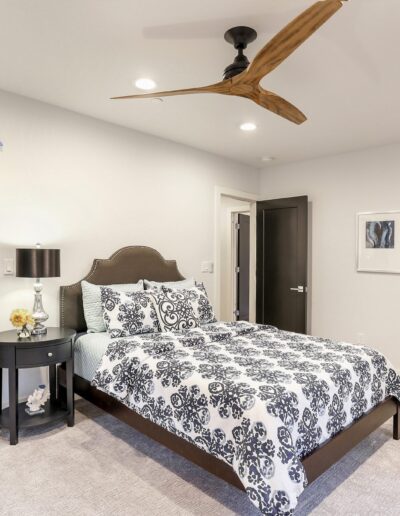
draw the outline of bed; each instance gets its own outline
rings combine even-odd
[[[101,374],[109,376],[114,367],[107,369],[107,363],[117,358],[111,352],[107,355],[110,340],[106,336],[87,335],[77,340],[76,353],[76,373],[74,377],[75,392],[84,398],[212,473],[241,489],[246,490],[250,498],[264,514],[293,514],[292,505],[278,493],[273,505],[265,504],[259,489],[255,491],[247,480],[252,475],[252,464],[243,476],[243,463],[234,468],[224,456],[221,450],[221,438],[218,442],[218,452],[198,440],[190,438],[187,432],[156,423],[143,403],[134,410],[134,403],[127,404],[119,395],[112,378],[108,380],[114,391],[102,382]],[[283,345],[289,359],[291,351],[311,353],[314,366],[321,357],[316,350],[326,353],[338,353],[338,345],[325,340],[285,334],[272,327],[245,325],[232,326],[217,323],[197,330],[196,334],[187,336],[191,342],[200,335],[202,344],[200,348],[189,346],[185,348],[186,362],[199,364],[204,356],[204,344],[218,355],[218,347],[236,358],[235,368],[242,367],[249,374],[262,374],[263,369],[259,367],[259,349],[268,347],[266,366],[282,359],[279,355]],[[398,396],[380,394],[373,405],[354,401],[358,408],[350,425],[341,423],[331,439],[299,441],[302,453],[290,459],[290,476],[301,485],[298,489],[299,493],[306,483],[310,483],[336,462],[359,442],[389,419],[393,417],[393,437],[398,440],[400,436],[399,407]],[[145,278],[156,281],[176,281],[184,279],[174,261],[165,260],[156,250],[147,247],[133,246],[120,249],[107,260],[95,260],[89,274],[83,279],[98,285],[133,283]],[[61,326],[72,328],[79,332],[85,332],[86,326],[83,311],[81,286],[80,282],[61,288],[60,299]],[[384,367],[379,353],[341,344],[343,353],[354,363],[352,353],[365,353],[362,362],[375,361],[374,379],[378,369]],[[328,409],[322,381],[317,386],[319,390],[316,412],[327,415]],[[221,411],[217,395],[222,383],[213,381],[210,392],[215,389],[209,400]],[[176,351],[183,341],[181,335],[174,335],[167,339],[168,349]],[[265,479],[271,477],[271,468],[264,458],[261,470],[265,478],[258,485],[265,485]],[[303,369],[297,376],[299,382],[313,381],[312,372]],[[65,387],[65,374],[61,367],[59,373],[59,392],[62,397]],[[147,349],[152,338],[134,341],[134,354],[145,343]],[[160,356],[146,355],[146,367],[156,366]],[[161,375],[160,382],[155,384],[157,396],[172,385],[164,382],[164,388]],[[264,385],[265,402],[274,386],[270,378],[266,392]],[[359,382],[365,381],[365,370],[358,366]],[[225,430],[229,427],[229,420],[221,407]],[[280,453],[286,452],[286,463],[289,453],[283,439]],[[175,388],[170,397],[176,400],[182,395]],[[242,406],[244,412],[253,408],[254,402]],[[268,420],[270,425],[282,419],[274,413],[275,419]],[[335,374],[330,363],[326,365],[329,375]],[[280,379],[284,384],[286,371],[280,370]],[[246,401],[253,398],[253,392],[245,394]],[[302,388],[306,393],[314,388],[310,382],[311,387]],[[341,378],[336,386],[344,389]],[[239,348],[243,350],[243,356],[238,358]],[[258,439],[267,442],[258,431]],[[288,360],[282,366],[291,367]],[[99,359],[106,362],[99,367]],[[98,379],[91,380],[93,373]],[[208,418],[204,425],[211,424]],[[398,382],[397,376],[391,382]],[[204,426],[201,431],[210,430]],[[300,460],[301,467],[295,462]]]

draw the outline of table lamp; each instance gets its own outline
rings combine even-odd
[[[45,249],[40,247],[38,243],[35,249],[16,249],[16,277],[36,278],[34,285],[34,303],[32,316],[36,322],[31,335],[41,335],[47,333],[47,329],[44,323],[49,317],[43,308],[42,299],[42,290],[43,286],[40,280],[41,278],[60,277],[60,249]]]

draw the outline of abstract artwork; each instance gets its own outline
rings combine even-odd
[[[370,221],[366,222],[366,248],[383,249],[394,249],[394,239],[395,223],[394,219],[389,221]]]
[[[392,212],[379,212],[359,213],[357,216],[357,229],[358,233],[357,250],[357,271],[364,272],[400,273],[400,246],[397,241],[396,231],[400,228],[400,212],[394,211]]]

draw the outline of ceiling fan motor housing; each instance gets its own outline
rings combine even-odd
[[[244,26],[239,26],[230,29],[225,33],[224,37],[227,42],[233,45],[236,50],[238,50],[238,54],[233,63],[224,69],[224,79],[226,80],[239,74],[246,70],[250,63],[247,57],[243,54],[243,50],[246,49],[248,44],[254,41],[257,37],[257,33],[254,29]]]

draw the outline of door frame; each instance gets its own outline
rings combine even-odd
[[[214,207],[214,268],[215,272],[214,279],[214,304],[217,317],[219,319],[222,305],[220,286],[222,265],[221,260],[221,250],[220,246],[221,238],[221,226],[220,215],[223,196],[250,203],[250,269],[249,292],[249,318],[251,322],[255,322],[256,314],[256,227],[257,209],[256,205],[257,201],[262,200],[259,195],[228,188],[215,186]]]

